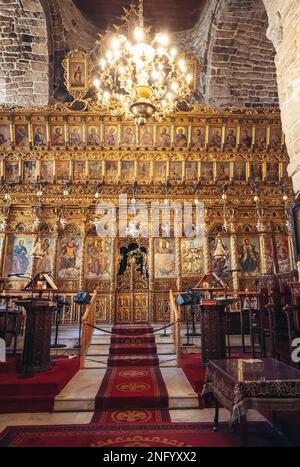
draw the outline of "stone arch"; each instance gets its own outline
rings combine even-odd
[[[249,107],[278,106],[278,98],[275,63],[275,52],[272,44],[267,37],[268,18],[262,0],[220,0],[212,22],[212,26],[207,45],[206,79],[205,100],[208,105],[221,107],[226,106]]]
[[[275,53],[273,45],[266,35],[268,20],[265,8],[262,0],[209,0],[204,7],[200,18],[193,30],[178,34],[177,40],[183,43],[184,51],[192,50],[202,63],[204,68],[199,86],[199,90],[203,97],[204,103],[210,107],[245,107],[278,106],[278,98],[275,63],[274,62]]]
[[[46,22],[46,16],[42,6],[40,0],[17,0],[13,3],[9,3],[4,0],[0,0],[0,40],[1,44],[0,65],[0,104],[9,105],[32,106],[40,106],[47,105],[49,98],[49,77],[48,38]]]

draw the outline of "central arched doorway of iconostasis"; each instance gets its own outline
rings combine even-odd
[[[149,243],[148,239],[120,239],[117,245],[117,271],[116,294],[116,302],[115,319],[117,323],[145,323],[149,322],[149,274],[148,269]]]

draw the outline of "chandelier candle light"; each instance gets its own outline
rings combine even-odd
[[[98,105],[116,115],[123,115],[128,119],[135,119],[136,124],[144,125],[151,116],[159,121],[167,115],[175,111],[178,103],[186,99],[192,91],[190,87],[193,77],[188,71],[184,58],[175,47],[170,46],[170,37],[164,33],[158,33],[154,37],[150,35],[150,28],[144,26],[144,14],[143,1],[140,0],[137,10],[133,5],[124,18],[124,22],[119,26],[115,26],[115,32],[108,31],[104,36],[100,36],[99,46],[101,56],[94,85],[97,91]]]

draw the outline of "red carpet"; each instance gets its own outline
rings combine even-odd
[[[145,368],[127,367],[125,368],[109,368],[106,373],[96,398],[95,406],[97,410],[134,408],[159,408],[168,408],[168,394],[159,368],[155,367]]]
[[[171,447],[175,448],[186,447],[238,447],[242,446],[241,434],[228,432],[228,424],[220,424],[220,432],[216,433],[212,431],[212,425],[207,423],[195,424],[169,424],[165,423],[158,425],[124,425],[118,426],[114,425],[102,427],[94,425],[51,426],[9,427],[0,435],[0,447],[7,447],[112,447]],[[285,446],[284,442],[271,428],[267,423],[249,423],[248,447],[276,447]]]
[[[168,393],[160,371],[154,334],[152,326],[141,326],[115,325],[112,330],[113,334],[111,339],[110,352],[108,360],[108,368],[96,397],[95,404],[95,412],[92,422],[107,423],[117,418],[130,423],[159,423],[163,421],[170,421],[168,410]],[[121,411],[118,415],[110,411],[117,409]]]
[[[95,413],[90,423],[97,423],[110,425],[117,424],[117,425],[124,424],[159,424],[163,422],[171,422],[171,421],[168,409],[163,410],[147,409],[127,409],[129,410],[124,410],[96,412]]]
[[[52,411],[54,404],[54,398],[63,388],[76,373],[79,369],[79,358],[73,359],[59,359],[55,360],[53,365],[47,372],[39,373],[31,378],[25,379],[19,378],[17,373],[0,374],[0,413],[6,413],[45,412]]]

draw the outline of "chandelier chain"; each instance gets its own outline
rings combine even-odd
[[[143,0],[139,0],[138,13],[139,17],[140,27],[143,28],[144,26],[144,9]]]

